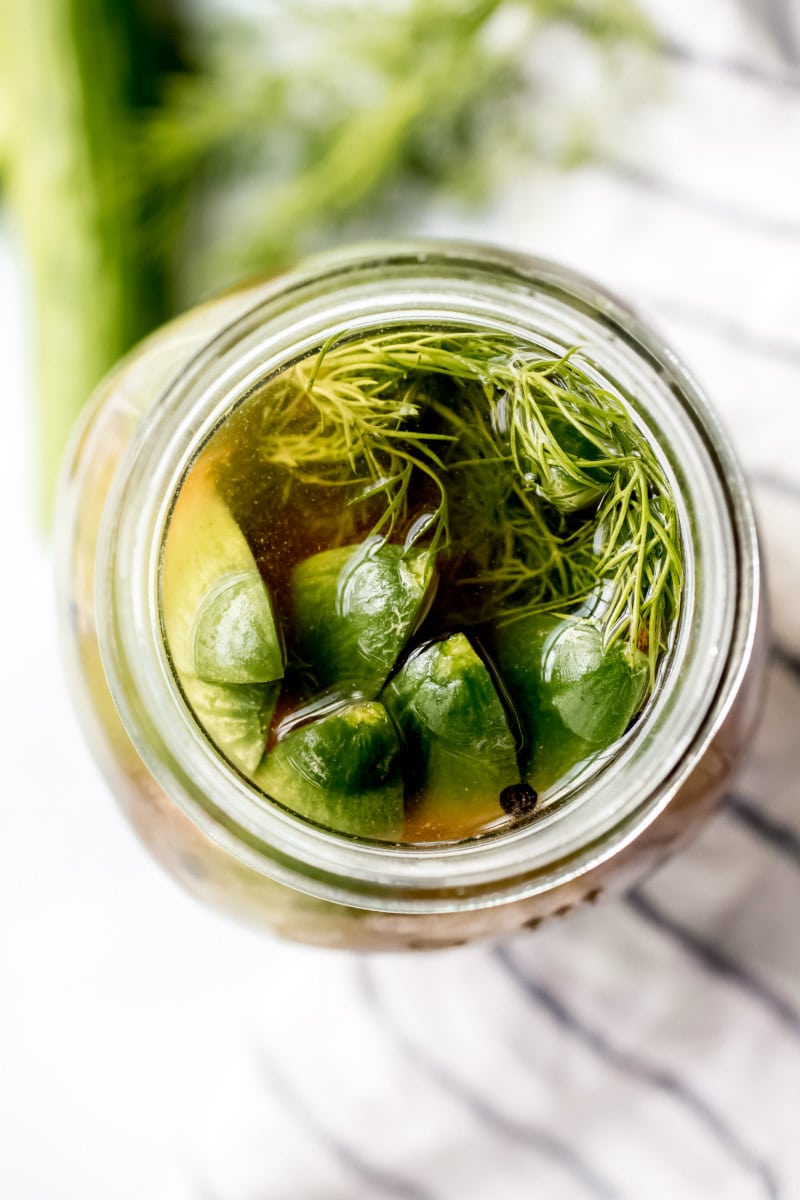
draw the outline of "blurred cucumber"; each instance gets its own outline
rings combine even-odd
[[[132,114],[156,102],[160,72],[175,63],[173,32],[162,33],[156,6],[135,0],[5,0],[0,13],[0,109],[5,112],[3,184],[26,249],[34,308],[42,506],[49,517],[60,454],[75,418],[99,379],[133,343],[165,318],[171,306],[164,265],[147,236],[147,221],[129,174]]]

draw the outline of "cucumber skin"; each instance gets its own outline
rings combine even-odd
[[[264,683],[283,678],[284,673],[283,658],[270,597],[254,561],[252,571],[227,576],[221,588],[213,589],[203,602],[194,626],[193,643],[195,673],[207,682],[240,684]]]
[[[494,630],[489,637],[492,653],[525,732],[527,752],[523,764],[526,780],[539,792],[551,787],[583,760],[613,745],[624,733],[644,701],[650,679],[645,656],[635,652],[633,658],[621,642],[604,651],[601,630],[589,621],[535,614]]]
[[[292,731],[269,752],[253,776],[253,783],[283,806],[329,829],[354,836],[395,842],[402,838],[404,821],[404,792],[397,732],[383,706],[376,702],[348,706]]]
[[[283,675],[282,655],[269,596],[245,538],[227,506],[217,492],[210,467],[195,467],[185,481],[178,497],[166,538],[162,574],[162,603],[167,641],[174,664],[181,676],[199,676],[197,653],[198,620],[202,623],[203,610],[219,583],[227,577],[250,577],[263,588],[264,639],[274,641],[274,653],[267,664],[267,679],[223,679],[218,675],[203,669],[203,677],[214,683],[269,682]]]
[[[209,470],[196,469],[186,480],[176,503],[165,545],[162,572],[162,608],[167,644],[179,681],[201,727],[219,749],[248,775],[253,772],[262,758],[280,687],[276,681],[234,682],[198,679],[195,657],[196,621],[204,599],[222,574],[254,575],[260,583],[257,567],[241,531],[215,489]]]
[[[403,551],[401,547],[376,541],[320,552],[297,565],[291,580],[291,626],[294,651],[298,659],[309,666],[319,690],[337,689],[370,700],[378,695],[400,653],[427,610],[434,583],[434,557],[426,550]]]
[[[417,828],[463,833],[504,815],[498,799],[502,790],[520,779],[514,738],[487,667],[462,633],[416,651],[385,689],[381,697],[403,736],[405,756],[419,777],[410,785],[407,799]]]

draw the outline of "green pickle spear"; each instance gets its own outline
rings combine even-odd
[[[283,676],[282,654],[269,595],[247,542],[229,510],[214,487],[210,471],[197,468],[184,483],[172,517],[165,552],[162,593],[167,634],[173,661],[180,672],[193,674],[209,682],[244,684],[271,682]]]
[[[400,840],[403,833],[403,781],[397,732],[384,707],[375,701],[348,705],[289,732],[267,755],[252,778],[257,786],[285,807],[330,829],[355,836],[390,841]]]
[[[195,673],[206,682],[245,684],[270,682],[283,676],[282,654],[269,596],[254,561],[252,568],[241,572],[226,572],[203,598],[195,620],[193,641]]]
[[[426,613],[434,588],[434,555],[426,549],[408,549],[372,538],[359,545],[339,547],[310,556],[295,568],[291,582],[291,622],[294,652],[309,667],[320,690],[339,688],[369,700],[377,696],[405,644]]]
[[[251,775],[261,761],[280,688],[280,683],[263,684],[223,685],[208,683],[190,675],[181,675],[181,682],[186,696],[200,724],[218,748],[246,774]]]
[[[605,649],[601,629],[590,621],[535,614],[495,629],[491,649],[526,734],[527,756],[524,764],[528,781],[538,790],[548,788],[585,758],[611,746],[625,732],[644,701],[649,681],[647,657],[619,641]]]
[[[481,829],[487,822],[504,817],[500,795],[520,780],[514,739],[506,714],[487,667],[464,634],[456,634],[415,651],[384,690],[381,697],[402,733],[409,776],[408,793],[407,835],[414,840],[440,836],[466,836]]]
[[[208,466],[190,473],[178,497],[166,540],[162,578],[162,608],[168,646],[183,689],[199,723],[221,751],[246,773],[252,772],[261,760],[283,673],[283,658],[269,596],[244,536],[214,486]]]

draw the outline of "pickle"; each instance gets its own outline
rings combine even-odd
[[[254,563],[252,570],[227,573],[220,578],[203,599],[195,621],[193,635],[194,667],[198,677],[209,682],[245,684],[270,682],[283,676],[282,655],[268,593]]]
[[[382,692],[382,699],[402,733],[407,771],[408,834],[419,837],[460,836],[474,832],[488,822],[503,817],[500,794],[520,779],[515,742],[505,711],[487,667],[464,634],[456,634],[416,651]]]
[[[550,423],[550,434],[556,441],[557,450],[542,454],[541,473],[539,484],[539,494],[559,512],[570,513],[582,510],[598,502],[610,484],[614,473],[606,467],[591,466],[601,456],[601,452],[596,445],[580,433],[563,417],[552,417]],[[584,464],[580,469],[574,465],[578,461]],[[568,461],[566,466],[563,461],[565,456]]]
[[[182,675],[181,680],[184,691],[198,721],[210,739],[229,759],[247,775],[251,775],[261,761],[280,688],[279,683],[266,684],[222,685],[209,683],[189,675]]]
[[[225,503],[216,492],[209,469],[194,471],[184,484],[175,507],[166,544],[162,589],[163,611],[169,649],[177,670],[216,683],[267,683],[283,677],[283,657],[270,599],[249,546]]]
[[[495,629],[491,641],[492,653],[524,729],[526,749],[523,765],[527,780],[538,790],[544,790],[587,757],[610,746],[623,735],[645,699],[649,682],[647,656],[618,642],[605,649],[601,629],[589,620],[565,619],[537,613]]]
[[[269,596],[244,537],[213,484],[210,468],[194,471],[185,482],[175,506],[166,543],[162,579],[162,605],[167,642],[181,685],[199,723],[221,751],[248,774],[261,760],[283,673],[283,657]]]
[[[376,698],[405,644],[426,613],[434,587],[434,555],[426,549],[407,549],[372,538],[359,545],[340,547],[313,555],[296,566],[291,582],[291,623],[294,653],[310,669],[319,690],[336,689],[367,699]]]
[[[349,705],[289,732],[267,755],[253,776],[253,780],[261,790],[285,807],[330,829],[355,836],[392,841],[401,839],[403,831],[403,784],[397,731],[381,703],[369,702]]]

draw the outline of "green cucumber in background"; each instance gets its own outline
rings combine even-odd
[[[434,555],[429,551],[382,543],[377,537],[356,546],[345,546],[315,554],[297,565],[291,579],[291,619],[293,646],[296,656],[309,668],[319,690],[339,689],[370,700],[377,696],[403,648],[427,611],[434,586]]]
[[[597,751],[608,747],[621,737],[640,708],[647,693],[649,678],[647,657],[619,641],[605,649],[601,630],[589,620],[566,619],[537,613],[496,628],[490,639],[491,651],[523,727],[526,742],[525,775],[536,790],[546,789],[582,760]]]
[[[255,784],[284,807],[333,830],[359,837],[391,841],[400,840],[403,834],[404,804],[399,740],[395,728],[382,704],[371,702],[350,705],[289,732],[267,755],[253,777]]]
[[[515,741],[506,714],[486,666],[464,634],[456,634],[415,651],[380,696],[402,733],[407,777],[408,836],[436,836],[437,829],[449,836],[464,835],[505,814],[500,802],[500,793],[520,780]]]
[[[56,474],[63,446],[77,415],[100,379],[128,348],[170,315],[172,300],[165,259],[139,196],[131,153],[135,122],[158,103],[161,76],[180,62],[178,26],[165,11],[143,0],[4,0],[0,8],[0,102],[5,111],[2,184],[25,245],[35,308],[41,490],[45,515],[49,519]]]

